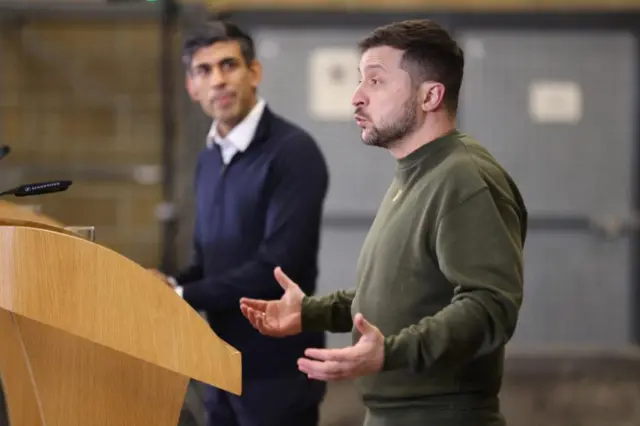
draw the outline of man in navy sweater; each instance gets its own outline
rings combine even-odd
[[[328,189],[328,170],[323,155],[312,137],[299,127],[272,112],[256,92],[263,71],[256,58],[253,40],[235,25],[224,22],[210,22],[197,30],[185,43],[183,57],[187,70],[187,88],[190,95],[214,121],[195,169],[196,211],[193,263],[186,270],[167,280],[193,309],[206,312],[209,323],[219,337],[242,352],[243,360],[243,395],[238,397],[217,389],[209,389],[206,401],[209,426],[314,426],[318,424],[319,406],[326,390],[323,383],[310,380],[296,369],[296,361],[308,347],[324,346],[324,333],[307,333],[284,340],[260,335],[243,316],[238,303],[241,297],[268,299],[279,298],[283,293],[274,276],[274,268],[279,265],[309,293],[315,292],[318,270],[317,261],[324,200]]]

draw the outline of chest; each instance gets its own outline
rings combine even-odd
[[[369,287],[378,281],[372,275],[382,275],[389,278],[406,271],[414,269],[420,265],[423,252],[422,248],[426,241],[425,235],[420,232],[422,212],[424,206],[420,206],[414,191],[404,188],[394,182],[389,189],[382,202],[377,215],[366,237],[361,250],[357,268],[359,284]],[[375,288],[379,291],[386,290],[383,288]]]
[[[399,329],[415,322],[426,316],[434,314],[448,303],[453,295],[453,288],[446,280],[439,268],[437,260],[430,247],[429,240],[433,227],[429,220],[427,200],[419,191],[408,191],[392,185],[381,206],[378,214],[363,245],[357,266],[357,291],[353,306],[354,313],[360,312],[377,323],[388,332],[395,332]]]
[[[235,232],[254,232],[263,225],[272,186],[269,160],[256,155],[247,155],[247,153],[236,153],[228,166],[223,163],[219,153],[215,152],[205,156],[200,160],[195,191],[197,220],[200,231],[206,235],[219,234],[226,229],[231,229]]]

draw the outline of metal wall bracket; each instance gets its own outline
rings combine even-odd
[[[590,226],[592,230],[602,234],[607,238],[617,238],[632,232],[636,232],[640,230],[640,213],[635,213],[627,217],[622,217],[610,215],[599,217],[594,217],[590,218]]]

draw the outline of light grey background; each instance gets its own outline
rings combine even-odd
[[[629,217],[632,213],[633,174],[636,145],[634,129],[638,113],[635,109],[637,46],[632,35],[620,33],[548,33],[487,31],[462,33],[458,39],[466,52],[466,76],[461,103],[462,128],[477,137],[511,173],[521,189],[531,214]],[[629,343],[631,338],[631,293],[632,289],[630,241],[626,237],[607,239],[596,233],[532,231],[526,245],[525,282],[525,301],[514,345],[617,345]],[[529,116],[529,83],[540,80],[577,82],[582,90],[584,115],[578,124],[536,123]]]

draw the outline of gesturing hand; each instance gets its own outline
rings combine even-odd
[[[306,349],[305,354],[306,358],[299,358],[298,363],[299,369],[312,379],[325,381],[351,379],[379,372],[382,368],[384,361],[384,337],[380,331],[366,320],[359,312],[354,319],[354,325],[361,334],[361,338],[354,346],[338,349]]]
[[[282,337],[300,333],[302,328],[301,319],[301,312],[302,300],[305,295],[296,283],[291,280],[278,266],[274,271],[275,279],[285,291],[283,296],[279,300],[269,301],[245,298],[240,299],[240,307],[243,314],[258,331],[265,335],[276,337]]]

